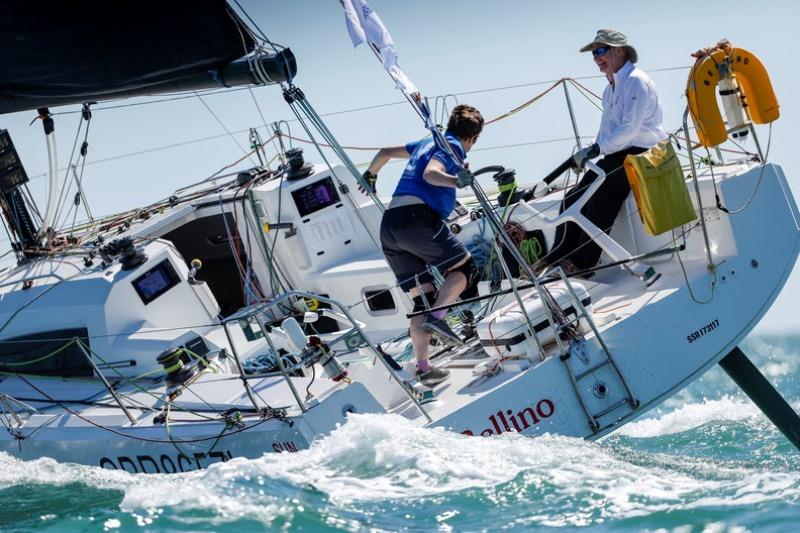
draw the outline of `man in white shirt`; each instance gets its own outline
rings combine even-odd
[[[581,52],[591,51],[596,65],[610,82],[603,92],[603,113],[600,126],[594,144],[578,151],[574,157],[576,165],[581,169],[588,159],[603,155],[597,164],[607,173],[605,181],[583,208],[582,213],[600,229],[608,233],[630,190],[623,164],[625,157],[630,154],[639,154],[668,137],[662,126],[662,112],[655,85],[645,73],[634,65],[639,56],[624,34],[615,30],[601,28],[592,42],[581,48]],[[553,248],[548,257],[548,264],[560,262],[567,272],[591,268],[598,262],[602,251],[577,225],[569,222],[557,227]],[[593,171],[586,172],[578,184],[566,193],[561,208],[562,212],[574,203],[597,177]]]

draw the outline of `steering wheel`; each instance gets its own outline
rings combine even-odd
[[[502,207],[508,204],[509,201],[517,202],[523,195],[527,194],[525,190],[518,189],[515,182],[516,174],[515,170],[511,168],[506,168],[500,165],[490,165],[473,172],[473,176],[477,176],[488,173],[493,173],[493,179],[501,190],[496,199],[498,206]],[[504,186],[506,190],[503,190]]]
[[[504,166],[498,165],[489,165],[491,166],[486,166],[479,169],[473,172],[473,176],[477,177],[477,176],[488,173],[494,173],[493,177],[496,181],[499,174],[500,174],[506,170]]]

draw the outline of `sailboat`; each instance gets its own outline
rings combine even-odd
[[[25,460],[43,457],[135,473],[174,473],[201,469],[233,458],[302,450],[356,413],[391,413],[425,427],[439,427],[476,438],[515,432],[532,436],[551,433],[589,439],[599,439],[660,404],[719,363],[792,441],[800,446],[798,417],[737,347],[778,296],[800,252],[800,215],[781,168],[759,153],[743,158],[701,162],[687,120],[706,120],[709,115],[687,108],[681,151],[689,158],[684,182],[693,217],[663,233],[649,232],[636,199],[631,196],[608,235],[580,215],[580,206],[558,215],[563,188],[540,196],[506,187],[493,199],[478,184],[448,222],[464,242],[486,246],[491,258],[477,296],[463,298],[447,318],[464,342],[435,345],[432,360],[452,373],[445,382],[430,388],[415,379],[407,327],[412,307],[383,258],[375,232],[384,206],[379,198],[355,196],[362,178],[341,149],[342,161],[313,163],[300,149],[281,150],[279,168],[258,167],[188,185],[167,199],[138,209],[65,228],[54,227],[58,189],[52,106],[83,104],[86,118],[94,101],[243,85],[272,85],[297,116],[335,149],[341,147],[293,80],[299,66],[291,50],[271,44],[239,6],[220,1],[159,3],[157,19],[138,2],[95,5],[91,12],[74,12],[61,4],[47,7],[57,25],[43,26],[33,6],[18,1],[4,11],[28,42],[4,60],[0,113],[38,109],[47,142],[51,184],[47,207],[39,212],[27,188],[28,177],[8,131],[0,133],[2,211],[18,263],[0,272],[0,450]],[[733,133],[757,136],[755,125],[777,119],[752,111],[770,96],[759,75],[737,70],[737,58],[750,53],[736,48],[699,63],[690,76],[690,101],[717,112],[701,130],[700,146],[716,147]],[[591,272],[533,271],[513,234],[536,239],[543,252],[552,245],[555,227],[567,219],[582,225],[605,252],[602,264]],[[750,99],[749,110],[734,102],[742,123],[725,124],[716,107],[715,91],[734,77]],[[514,182],[513,170],[497,166],[476,170],[502,185]],[[51,42],[57,38],[70,57],[52,57]],[[569,167],[568,160],[546,179],[551,183]]]

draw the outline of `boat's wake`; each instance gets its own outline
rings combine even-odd
[[[236,459],[199,472],[177,475],[135,475],[96,468],[59,464],[47,459],[23,463],[7,455],[0,456],[0,486],[7,500],[24,487],[45,486],[54,497],[77,482],[101,493],[120,491],[122,515],[113,512],[110,524],[136,523],[209,525],[244,521],[277,526],[325,525],[356,529],[365,523],[381,529],[396,529],[407,523],[421,529],[447,525],[459,528],[479,527],[483,524],[572,526],[598,524],[609,519],[630,520],[654,514],[679,517],[698,509],[714,514],[724,508],[762,504],[780,507],[800,500],[800,482],[794,472],[798,466],[783,456],[784,462],[758,463],[760,452],[773,454],[784,441],[748,404],[728,398],[691,404],[664,415],[628,425],[620,434],[597,444],[553,435],[533,439],[510,434],[491,438],[467,437],[446,431],[417,428],[401,417],[385,415],[359,415],[307,450],[289,454],[270,454],[254,460]],[[696,440],[707,439],[709,430],[725,442],[732,460],[710,460],[704,451],[693,452]],[[756,426],[759,431],[747,434],[747,424]],[[669,448],[669,454],[653,448]]]
[[[706,400],[700,403],[692,403],[684,404],[676,409],[659,416],[648,418],[630,423],[619,430],[617,434],[635,438],[643,438],[664,436],[684,432],[712,423],[736,422],[746,420],[757,423],[761,420],[766,420],[762,413],[751,403],[743,400],[736,400],[728,395],[720,399],[712,400]]]

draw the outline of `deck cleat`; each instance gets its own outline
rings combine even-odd
[[[646,287],[650,287],[661,278],[661,274],[656,271],[652,266],[646,266],[639,263],[634,263],[626,267],[630,272],[633,275],[643,282]]]
[[[653,267],[648,267],[644,274],[638,276],[645,284],[648,287],[652,286],[661,276],[661,274],[656,272]]]

